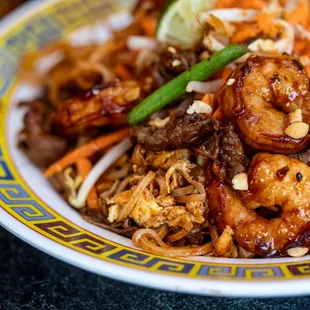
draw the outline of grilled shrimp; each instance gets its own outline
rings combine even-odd
[[[137,102],[140,97],[140,85],[135,81],[125,81],[121,82],[107,83],[101,86],[95,87],[77,98],[70,99],[64,102],[58,109],[55,114],[55,121],[59,131],[67,135],[76,135],[85,133],[88,129],[102,127],[109,124],[114,125],[120,125],[126,123],[126,114]]]
[[[287,154],[297,153],[305,147],[309,140],[308,126],[310,123],[310,96],[308,95],[309,81],[307,74],[300,62],[291,56],[269,57],[254,56],[249,58],[245,64],[239,66],[234,72],[227,83],[223,85],[218,95],[218,103],[225,114],[236,126],[238,133],[245,143],[257,150],[264,151]],[[298,109],[301,109],[303,123],[299,122],[292,127],[298,134],[288,135],[287,129],[290,125],[290,114]],[[304,134],[298,135],[299,128],[303,128]]]
[[[228,224],[233,229],[235,241],[245,249],[258,255],[264,257],[279,255],[283,254],[289,245],[293,243],[301,235],[310,230],[310,167],[298,160],[282,155],[276,155],[261,153],[253,157],[248,174],[248,178],[249,190],[238,194],[222,183],[218,180],[213,181],[209,189],[209,212],[210,222],[216,226],[222,232]],[[281,209],[281,213],[279,217],[270,219],[262,218],[254,209],[262,206],[270,208],[278,205]]]

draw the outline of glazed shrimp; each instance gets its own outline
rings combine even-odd
[[[55,122],[60,133],[71,136],[87,133],[90,129],[102,127],[106,125],[122,125],[126,124],[126,114],[137,102],[141,94],[141,88],[137,81],[124,81],[122,82],[114,82],[108,83],[95,87],[78,97],[67,100],[60,105],[55,113]]]
[[[307,129],[310,122],[310,96],[308,95],[309,81],[307,74],[300,62],[294,58],[289,56],[269,57],[254,56],[249,58],[245,64],[239,66],[230,77],[227,83],[223,85],[217,97],[218,102],[227,117],[234,123],[239,134],[245,143],[257,150],[264,151],[287,154],[297,153],[305,147],[309,140],[310,136]],[[304,134],[294,138],[286,134],[286,130],[290,125],[290,114],[298,109],[301,109]],[[295,129],[299,130],[298,125]]]
[[[253,159],[248,174],[248,178],[249,190],[238,194],[222,183],[218,180],[214,181],[209,188],[209,214],[210,222],[214,225],[222,232],[228,224],[233,229],[235,241],[245,249],[262,257],[282,255],[290,244],[294,243],[297,237],[310,230],[310,168],[304,163],[298,160],[282,155],[274,155],[263,153],[256,155]],[[278,218],[266,219],[258,215],[254,209],[262,206],[267,207],[280,206],[282,212]]]

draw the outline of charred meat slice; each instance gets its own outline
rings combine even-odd
[[[290,157],[298,159],[304,162],[309,165],[310,165],[310,149],[309,149],[305,151],[304,152],[292,155]]]
[[[36,100],[26,105],[30,107],[24,118],[24,128],[19,135],[19,145],[26,153],[30,160],[40,167],[45,167],[51,164],[61,157],[67,151],[67,141],[62,137],[55,134],[54,125],[52,121],[51,113],[45,106],[43,102]]]
[[[224,122],[221,126],[217,131],[212,134],[198,150],[198,153],[206,160],[213,160],[213,171],[217,177],[225,181],[230,184],[234,176],[240,173],[245,172],[246,162],[246,158],[241,140],[234,130],[234,126],[229,122]]]
[[[216,121],[201,114],[195,114],[193,115],[186,115],[182,118],[171,121],[162,128],[157,129],[153,126],[145,125],[138,126],[133,129],[133,133],[138,143],[143,145],[146,149],[151,150],[158,151],[191,147],[199,147],[210,135],[214,130],[217,125]]]

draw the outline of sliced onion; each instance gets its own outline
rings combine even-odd
[[[274,42],[272,40],[273,44],[272,48],[280,53],[280,54],[285,53],[292,54],[293,50],[294,43],[295,37],[295,31],[292,25],[281,19],[279,19],[275,22],[279,25],[283,27],[283,30],[281,34],[280,39]],[[257,39],[248,46],[249,51],[257,53],[258,52],[268,52],[268,50],[264,49],[264,45],[270,43],[270,39],[265,40],[261,39]]]
[[[80,188],[77,197],[73,207],[80,208],[84,207],[88,195],[91,189],[95,184],[99,178],[118,158],[129,150],[133,145],[132,140],[128,138],[121,142],[115,146],[108,152],[104,156],[92,169],[88,175]]]
[[[238,64],[246,62],[248,59],[250,57],[254,55],[259,55],[259,53],[251,53],[249,52],[247,53],[235,61],[236,64]]]
[[[198,21],[202,24],[208,21],[209,17],[210,13],[211,14],[220,19],[223,21],[234,22],[248,22],[255,21],[257,15],[258,15],[259,11],[258,10],[248,9],[244,9],[233,8],[229,9],[218,9],[198,14]]]
[[[186,91],[190,93],[190,92],[205,93],[213,93],[217,91],[221,86],[222,85],[222,81],[223,80],[219,79],[218,80],[206,82],[202,82],[194,81],[189,82],[186,88]]]
[[[43,74],[47,74],[50,70],[63,60],[65,56],[64,57],[64,52],[60,50],[56,50],[51,53],[39,58],[36,62],[35,65],[35,71],[43,75]]]
[[[276,22],[284,27],[282,36],[281,34],[281,39],[275,42],[276,49],[280,52],[278,53],[285,53],[292,54],[294,45],[295,37],[295,32],[293,26],[283,20],[279,20]]]
[[[153,50],[157,49],[159,44],[157,40],[153,39],[143,36],[129,36],[127,40],[127,45],[130,50]]]
[[[220,42],[215,36],[210,33],[203,39],[203,43],[206,48],[212,52],[217,52],[225,48],[225,45]]]
[[[310,32],[303,27],[303,26],[299,24],[296,24],[294,25],[296,37],[300,39],[305,39],[310,40]]]

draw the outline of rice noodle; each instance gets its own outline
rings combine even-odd
[[[193,81],[189,82],[186,88],[186,91],[189,93],[194,92],[206,94],[204,93],[213,93],[217,91],[221,86],[222,84],[222,80],[220,79],[216,80],[207,82],[203,82]]]
[[[136,228],[132,228],[131,230],[122,229],[114,227],[110,225],[108,225],[98,222],[94,220],[89,216],[88,215],[84,215],[83,218],[89,223],[97,226],[102,228],[120,235],[127,236],[132,234],[135,229]]]
[[[92,169],[83,183],[79,190],[76,201],[74,203],[74,207],[81,208],[85,206],[86,199],[91,189],[95,184],[99,178],[118,158],[129,150],[133,145],[132,140],[128,138],[118,144],[112,148],[106,153],[102,159],[98,161],[98,162]]]
[[[182,196],[186,195],[191,194],[195,191],[195,187],[192,185],[188,185],[190,186],[175,189],[172,191],[172,195],[175,197]]]
[[[198,14],[198,20],[200,24],[204,24],[204,23],[208,22],[209,18],[210,13],[211,14],[220,19],[223,21],[234,22],[238,23],[239,22],[251,22],[256,20],[256,16],[260,13],[259,12],[258,10],[248,9],[244,9],[233,8],[229,9],[217,9],[206,12],[205,12]]]
[[[123,220],[128,217],[131,212],[134,208],[144,191],[155,178],[156,177],[156,173],[152,171],[149,171],[148,173],[137,186],[133,193],[132,194],[130,199],[127,203],[125,207],[121,210],[118,220],[119,222]]]
[[[189,234],[189,232],[183,229],[180,230],[180,231],[174,234],[167,237],[167,242],[172,243],[177,241],[183,238]]]
[[[144,36],[140,36],[132,35],[133,36],[129,36],[127,40],[127,45],[130,50],[153,50],[157,49],[159,44],[157,40],[149,38]]]
[[[115,194],[119,194],[120,192],[124,191],[129,183],[130,179],[130,176],[127,177],[123,180],[121,182],[116,190]]]
[[[185,204],[189,202],[196,202],[200,201],[201,202],[205,202],[206,196],[205,194],[191,194],[193,195],[185,196],[181,196],[175,197],[175,201],[178,203],[183,203]]]
[[[120,181],[119,180],[115,180],[115,181],[110,189],[107,190],[103,192],[100,196],[100,198],[104,200],[113,194],[116,190],[120,183]]]
[[[191,94],[188,94],[185,99],[179,104],[175,110],[175,113],[177,117],[181,117],[184,116],[191,103],[193,102],[194,98],[195,97]]]
[[[186,180],[186,181],[192,185],[198,190],[200,194],[205,195],[206,195],[206,192],[204,186],[200,183],[196,181],[195,182],[192,178],[185,170],[181,169],[179,170],[180,172]]]
[[[161,239],[163,240],[164,238],[167,234],[169,230],[169,226],[166,224],[165,224],[161,226],[156,230],[156,232],[160,238]]]
[[[140,229],[133,234],[132,240],[135,246],[139,247],[146,251],[156,255],[160,255],[168,257],[181,257],[198,256],[205,255],[213,251],[213,246],[211,242],[199,247],[173,247],[169,246],[162,241],[156,232],[150,229]],[[151,237],[156,244],[151,241],[146,237]]]
[[[122,179],[127,176],[130,168],[130,164],[125,164],[122,168],[117,170],[113,171],[106,176],[105,177],[104,179],[110,181],[112,181]]]

